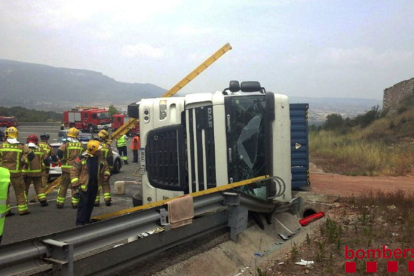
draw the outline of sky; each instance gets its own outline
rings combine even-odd
[[[208,0],[201,1],[173,0],[114,0],[35,0],[0,0],[0,59],[5,59],[68,68],[98,71],[118,81],[132,83],[150,83],[169,90],[226,43],[230,43],[232,49],[225,54],[180,91],[181,93],[212,92],[227,88],[230,80],[249,81],[259,81],[266,90],[291,96],[382,99],[384,89],[397,83],[414,77],[414,1],[410,0]]]

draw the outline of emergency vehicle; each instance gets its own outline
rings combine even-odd
[[[112,131],[115,131],[125,124],[131,120],[131,119],[128,115],[124,114],[114,114],[112,117]],[[139,133],[139,123],[136,124],[130,127],[129,131],[127,133],[128,136],[133,136],[138,133]]]
[[[74,127],[78,129],[92,133],[98,130],[104,129],[106,130],[111,127],[111,117],[109,112],[107,108],[91,107],[76,107],[63,113],[63,120],[65,127],[69,128]]]
[[[16,117],[12,116],[8,117],[4,116],[0,116],[0,127],[7,127],[5,128],[12,127],[18,127],[19,125],[19,123]]]

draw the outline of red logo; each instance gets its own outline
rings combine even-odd
[[[388,259],[395,258],[393,259],[408,258],[414,258],[414,248],[395,249],[393,250],[384,245],[379,249],[362,249],[354,250],[347,247],[349,246],[345,246],[345,259],[349,260],[357,258],[358,259],[367,259],[371,260],[374,258],[379,259]],[[366,273],[376,273],[378,270],[376,261],[369,261],[367,260],[365,264],[366,264]],[[356,262],[350,261],[345,261],[345,273],[356,273]],[[398,272],[398,261],[393,261],[389,260],[391,261],[387,261],[387,272]],[[414,272],[414,261],[408,261],[408,272]]]

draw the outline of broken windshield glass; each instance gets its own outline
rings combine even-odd
[[[259,176],[264,175],[265,169],[264,115],[265,109],[265,100],[263,95],[251,95],[253,96],[232,97],[226,98],[226,110],[228,121],[227,141],[229,160],[228,158],[229,178],[234,182],[239,181]]]

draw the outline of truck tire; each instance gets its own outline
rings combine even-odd
[[[134,194],[132,199],[133,205],[133,207],[135,207],[143,205],[143,203],[141,193],[137,192],[139,193],[136,193]]]
[[[93,125],[89,125],[88,127],[88,131],[91,133],[94,133],[94,129]]]

